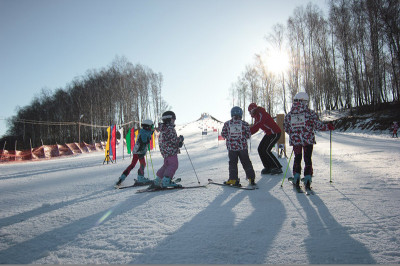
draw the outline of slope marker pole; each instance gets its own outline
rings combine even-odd
[[[332,180],[332,130],[330,130],[330,183],[334,182]]]

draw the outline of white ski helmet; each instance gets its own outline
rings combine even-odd
[[[146,127],[151,128],[153,125],[153,121],[149,119],[146,119],[142,121],[141,125],[144,129]]]
[[[309,100],[308,94],[305,92],[299,92],[295,95],[294,100],[295,101],[304,101],[308,102]]]

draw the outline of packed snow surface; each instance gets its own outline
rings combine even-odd
[[[371,136],[367,134],[332,132],[332,184],[330,180],[330,132],[317,132],[317,143],[314,147],[313,157],[314,175],[312,184],[316,195],[298,194],[286,180],[281,187],[284,174],[273,176],[259,174],[263,167],[257,153],[257,147],[264,133],[260,132],[251,138],[250,158],[256,171],[259,189],[250,191],[212,185],[203,188],[145,193],[135,193],[143,187],[118,190],[112,188],[118,177],[131,161],[128,155],[119,154],[116,163],[103,165],[104,153],[97,152],[42,161],[0,164],[0,263],[5,264],[120,264],[135,263],[156,264],[160,263],[199,264],[271,264],[382,263],[387,264],[400,263],[400,190],[399,177],[400,141],[389,136]],[[183,126],[177,126],[177,132],[185,136],[185,146],[181,150],[176,178],[180,177],[184,186],[207,184],[208,177],[220,183],[228,179],[228,159],[224,140],[217,142],[217,135],[223,124],[206,118]],[[148,154],[146,174],[154,179],[154,173],[162,164],[162,157],[157,149]],[[287,158],[279,158],[285,172],[291,153],[291,147],[287,147]],[[138,165],[125,180],[124,185],[133,184]],[[238,164],[242,184],[247,185],[242,167]],[[286,178],[291,176],[292,158]],[[202,135],[203,128],[207,128],[208,135]]]

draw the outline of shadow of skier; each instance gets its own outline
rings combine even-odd
[[[375,264],[376,262],[372,257],[368,249],[363,244],[351,237],[347,229],[336,221],[323,201],[316,194],[305,198],[305,194],[299,194],[298,197],[306,215],[307,225],[309,233],[309,237],[304,240],[307,253],[309,264]]]
[[[266,256],[286,216],[283,204],[268,192],[281,180],[271,179],[266,182],[262,179],[258,183],[262,188],[254,191],[238,190],[234,188],[222,187],[219,195],[202,211],[198,213],[195,217],[168,236],[154,248],[144,250],[142,254],[134,258],[130,263],[135,264],[157,264],[161,263],[182,264],[261,264],[266,263]],[[210,185],[209,189],[217,190],[218,187]],[[266,203],[260,205],[260,201]]]

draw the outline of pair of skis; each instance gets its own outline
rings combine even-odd
[[[137,193],[149,192],[164,191],[179,189],[187,189],[207,187],[207,185],[197,185],[195,186],[169,187],[163,188],[157,187],[159,188],[149,188],[141,190],[138,190]],[[258,189],[258,186],[256,185],[251,185],[246,187],[238,186],[234,186],[222,183],[215,182],[211,179],[208,179],[209,184],[217,185],[222,186],[226,186],[239,189],[248,190],[253,190]]]
[[[208,179],[209,184],[212,184],[222,186],[226,186],[239,189],[248,190],[253,190],[258,189],[258,186],[256,185],[250,185],[245,187],[240,185],[239,183],[239,186],[236,186],[223,183],[214,182],[212,179]]]
[[[196,186],[189,186],[183,187],[185,186],[167,187],[164,188],[160,187],[150,187],[136,191],[136,193],[151,192],[162,191],[178,189],[186,189],[195,188],[206,187],[206,185],[198,185]],[[154,182],[152,181],[140,183],[136,181],[135,182],[133,185],[123,186],[115,186],[116,189],[123,189],[141,186],[146,186],[146,185],[150,186]],[[177,183],[181,181],[181,178],[178,178],[173,182]]]
[[[200,188],[205,187],[209,184],[210,184],[222,186],[226,186],[239,189],[248,190],[253,190],[258,189],[258,185],[250,185],[245,187],[243,186],[235,186],[227,184],[215,182],[211,179],[208,179],[208,184],[206,185],[187,186],[167,187],[164,188],[160,187],[151,188],[151,187],[144,189],[142,189],[135,192],[137,193],[150,192],[163,191],[179,189],[185,189]],[[135,184],[127,186],[117,187],[115,188],[120,189],[122,189],[134,187],[147,185],[151,185],[152,182],[146,183],[139,183],[135,182]],[[181,181],[180,177],[174,182],[176,183]]]
[[[297,186],[294,182],[294,178],[293,177],[289,177],[288,180],[293,186],[294,190],[295,190],[299,193],[304,193],[304,192],[301,186]],[[308,195],[314,195],[314,191],[311,189],[305,188],[305,194]]]

